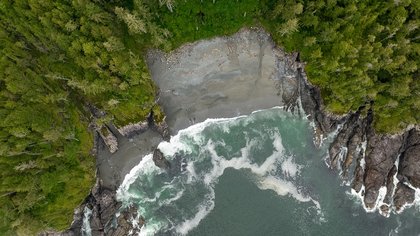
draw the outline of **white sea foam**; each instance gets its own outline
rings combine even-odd
[[[348,149],[347,147],[341,147],[339,152],[338,157],[336,161],[336,167],[339,171],[339,175],[342,176],[343,171],[342,167],[342,163],[344,162],[347,155]]]
[[[211,189],[210,193],[207,197],[207,200],[203,201],[205,202],[199,206],[198,209],[197,213],[192,218],[185,221],[175,227],[176,232],[182,235],[186,235],[189,231],[198,226],[198,225],[213,209],[215,205],[214,198],[215,198],[215,194],[213,189]]]
[[[382,206],[384,204],[383,202],[385,198],[387,191],[387,187],[385,186],[381,186],[378,192],[378,196],[374,206],[371,210],[373,211],[371,212],[373,212],[377,210],[381,213],[380,206]]]
[[[299,192],[296,186],[291,182],[280,179],[272,176],[268,176],[260,181],[258,187],[263,190],[273,190],[276,194],[280,196],[284,196],[290,194],[292,197],[301,202],[307,202],[311,201],[311,198],[303,195]]]
[[[352,188],[351,189],[349,193],[347,190],[346,194],[347,194],[354,197],[357,201],[359,201],[362,206],[365,210],[367,212],[369,211],[366,207],[364,203],[364,197],[365,187],[366,186],[362,185],[360,191],[358,192],[356,192],[356,190]]]
[[[363,171],[365,171],[365,167],[366,163],[364,158],[361,158],[360,163],[359,164]]]
[[[395,236],[399,235],[399,231],[402,227],[402,222],[398,217],[397,220],[397,224],[398,224],[396,228],[390,231],[388,235],[391,236]]]
[[[219,156],[215,150],[215,145],[211,140],[207,143],[206,148],[209,152],[212,158],[211,159],[213,166],[212,170],[204,176],[204,182],[206,185],[210,185],[216,181],[218,177],[222,175],[225,169],[229,168],[238,169],[248,169],[254,174],[261,176],[265,175],[271,171],[275,170],[276,166],[275,164],[282,156],[283,147],[282,145],[280,136],[277,133],[274,137],[273,143],[275,150],[272,155],[267,158],[261,165],[252,162],[252,161],[249,157],[249,153],[251,149],[257,142],[256,140],[249,141],[245,147],[241,149],[241,156],[236,158],[226,159],[223,157]]]
[[[383,202],[386,195],[387,189],[387,187],[386,186],[382,186],[379,188],[378,195],[375,202],[374,206],[372,208],[368,208],[365,204],[364,201],[365,187],[363,184],[359,192],[356,192],[352,187],[350,192],[346,192],[346,193],[355,197],[360,203],[366,212],[370,213],[378,211],[381,213],[380,206],[381,206],[385,203]]]
[[[290,181],[288,181],[272,176],[267,176],[258,183],[258,187],[262,190],[270,190],[274,191],[277,195],[282,196],[290,195],[292,197],[296,200],[302,202],[312,202],[317,210],[317,215],[318,213],[320,223],[326,222],[325,217],[322,211],[320,203],[309,196],[303,194],[298,190],[297,186]]]
[[[366,136],[364,139],[366,140],[361,143],[362,157],[364,159],[366,155],[367,140]]]
[[[223,132],[229,133],[231,128],[237,125],[244,126],[253,122],[254,117],[241,116],[233,118],[209,119],[180,131],[167,142],[160,143],[158,147],[169,161],[180,152],[185,159],[186,165],[179,175],[166,182],[161,181],[169,176],[155,166],[152,159],[152,154],[145,156],[142,160],[126,177],[117,192],[117,199],[124,202],[128,205],[131,199],[136,199],[139,211],[146,218],[147,224],[142,226],[140,235],[152,235],[161,230],[165,231],[171,229],[175,230],[179,234],[186,234],[211,212],[214,207],[214,201],[215,197],[214,188],[219,178],[227,168],[239,170],[244,169],[250,172],[255,178],[257,186],[261,189],[273,190],[280,196],[289,196],[301,202],[313,202],[314,206],[320,211],[320,204],[309,196],[302,194],[293,182],[299,173],[300,166],[293,162],[293,158],[285,154],[282,140],[278,128],[272,128],[265,132],[256,132],[253,138],[249,139],[246,133],[241,137],[247,142],[234,156],[225,157],[219,154],[217,150],[221,147],[225,148],[226,144],[221,140],[214,141],[206,138],[202,133],[207,127],[217,128]],[[189,213],[176,216],[176,218],[156,216],[155,212],[165,207],[176,207],[177,201],[181,201],[188,191],[194,191],[194,186],[204,187],[206,192],[201,203],[191,203],[196,205],[191,205],[195,210],[193,216]],[[251,154],[267,139],[272,140],[273,152],[261,163],[257,163]],[[284,116],[284,113],[261,113],[257,110],[254,114],[268,120]],[[135,190],[130,191],[130,186],[137,180],[137,186],[145,186],[146,194]],[[287,181],[275,176],[278,172],[276,168],[281,168],[282,174],[288,177]],[[156,179],[159,174],[160,180]]]
[[[184,190],[182,190],[178,192],[177,191],[176,195],[171,198],[167,199],[166,199],[163,201],[162,202],[163,204],[161,205],[168,205],[173,202],[181,198],[184,193]]]
[[[129,191],[128,191],[131,185],[136,181],[139,176],[145,176],[150,175],[153,173],[158,173],[162,171],[161,169],[160,169],[154,164],[153,159],[153,154],[149,154],[144,157],[143,158],[138,165],[133,168],[125,177],[122,183],[118,189],[117,190],[117,195],[116,193],[117,200],[122,202],[126,202],[130,199],[131,195]]]
[[[288,157],[282,162],[281,167],[283,174],[292,177],[296,177],[296,174],[299,172],[300,168],[296,163],[294,163],[292,158],[290,157]]]
[[[83,217],[83,221],[81,230],[82,236],[90,236],[91,234],[91,228],[90,221],[92,213],[92,210],[86,206],[85,205]]]
[[[399,182],[398,177],[397,179],[399,163],[400,155],[398,155],[394,164],[396,167],[396,171],[394,175],[392,181],[393,179],[393,184],[394,186],[391,194],[392,198],[395,194],[397,186]],[[383,216],[388,217],[390,216],[391,212],[391,211],[387,212],[380,212]],[[387,205],[389,207],[391,206],[388,204],[384,204]],[[392,206],[392,201],[391,204]],[[389,209],[392,210],[394,209]]]
[[[249,169],[254,174],[261,176],[266,174],[275,168],[275,163],[277,159],[281,157],[278,152],[283,150],[279,134],[275,138],[273,143],[277,152],[275,151],[271,156],[267,158],[265,162],[260,165],[252,163],[248,156],[251,149],[257,142],[256,140],[249,141],[245,147],[241,151],[241,156],[239,157],[228,160],[218,155],[215,149],[215,143],[209,140],[205,147],[211,156],[211,160],[213,167],[210,172],[204,174],[203,183],[210,188],[209,189],[210,194],[205,198],[207,199],[204,203],[200,205],[196,214],[192,218],[187,220],[176,226],[176,231],[183,235],[188,233],[189,231],[197,226],[201,220],[205,218],[211,211],[214,207],[214,199],[215,197],[213,188],[218,179],[224,172],[227,168],[240,169]]]
[[[148,221],[146,225],[145,223],[141,228],[140,231],[139,236],[151,236],[155,235],[158,230],[162,228],[164,225],[158,222],[150,221]]]

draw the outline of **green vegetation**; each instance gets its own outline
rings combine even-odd
[[[359,1],[235,0],[143,0],[121,1],[85,0],[63,1],[1,0],[0,5],[0,190],[0,233],[28,235],[50,228],[63,231],[70,224],[74,208],[83,201],[93,183],[94,177],[94,159],[90,155],[92,136],[87,127],[92,120],[86,105],[91,103],[107,113],[105,120],[112,120],[117,126],[144,119],[151,109],[160,114],[158,107],[154,106],[156,89],[151,80],[144,59],[147,48],[171,50],[186,42],[233,33],[245,26],[264,26],[273,36],[275,41],[290,51],[299,51],[303,61],[307,62],[307,71],[310,81],[319,86],[327,106],[332,112],[345,113],[370,100],[374,100],[375,126],[380,132],[394,132],[420,121],[419,40],[419,1]]]
[[[112,4],[80,0],[76,1],[5,1],[0,2],[0,128],[0,179],[0,232],[8,235],[14,232],[21,235],[29,235],[48,228],[63,230],[71,224],[74,208],[78,206],[88,194],[94,182],[94,158],[89,154],[93,143],[92,136],[87,129],[91,115],[86,108],[87,103],[93,104],[103,110],[118,124],[124,124],[144,118],[153,106],[155,91],[143,59],[145,47],[159,47],[166,33],[148,20],[150,13],[142,9],[141,2],[137,2],[131,6],[131,12],[116,2]]]
[[[420,2],[407,0],[394,1],[302,1],[285,0],[278,3],[268,3],[268,8],[267,17],[263,21],[277,42],[290,51],[299,51],[303,61],[307,62],[306,70],[310,81],[321,88],[323,99],[330,110],[337,113],[346,113],[350,110],[355,110],[366,101],[374,100],[375,122],[376,129],[381,132],[395,132],[420,121],[420,81],[418,69],[420,64],[420,27],[419,15],[420,11]]]

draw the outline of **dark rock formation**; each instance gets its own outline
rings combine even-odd
[[[399,166],[399,170],[398,179],[411,183],[412,186],[416,188],[420,188],[420,132],[413,129],[408,132],[406,140],[403,144],[405,144],[404,149],[401,153]]]
[[[396,189],[393,201],[393,205],[394,205],[397,212],[399,212],[401,211],[403,206],[407,204],[412,204],[414,200],[414,195],[415,191],[411,188],[404,184],[400,182],[399,182]]]
[[[343,117],[334,116],[325,112],[318,89],[311,86],[306,79],[302,79],[304,88],[301,94],[303,108],[315,123],[317,133],[326,134],[334,130],[339,123],[341,127],[329,149],[329,161],[330,168],[338,170],[344,181],[351,181],[352,188],[358,193],[362,191],[363,200],[366,207],[373,210],[378,207],[383,215],[389,215],[390,209],[399,211],[403,205],[413,203],[415,191],[412,187],[420,188],[420,129],[412,128],[399,134],[377,134],[372,125],[374,115],[373,110],[374,102],[368,102],[355,112],[351,112]],[[379,191],[382,186],[386,186],[386,194],[380,206],[375,206],[379,195]],[[394,187],[394,175],[397,175],[399,183]],[[299,70],[299,77],[305,78],[303,71]],[[398,167],[394,163],[399,163]]]
[[[107,235],[119,236],[123,236],[128,235],[130,231],[132,231],[132,235],[136,235],[138,234],[141,227],[145,222],[144,218],[138,215],[137,211],[137,207],[132,206],[123,211],[116,220],[118,226],[114,228],[110,228],[107,233]],[[133,227],[133,226],[134,221],[137,226],[138,227]]]
[[[372,109],[374,105],[373,101],[368,101],[356,111],[341,117],[328,113],[325,109],[320,94],[320,90],[309,83],[302,69],[303,65],[297,62],[297,76],[300,81],[300,96],[303,109],[315,123],[315,136],[326,135],[341,126],[334,140],[329,147],[329,162],[330,168],[338,170],[343,180],[351,182],[351,187],[363,196],[363,202],[367,208],[373,210],[377,207],[383,215],[388,216],[392,209],[399,212],[404,205],[413,203],[415,195],[415,188],[420,188],[420,130],[418,126],[397,134],[377,134],[373,127],[374,114]],[[380,206],[375,206],[378,199],[380,187],[386,187],[386,193]],[[394,178],[397,177],[398,182],[395,187]]]
[[[393,137],[385,135],[376,135],[373,133],[369,133],[365,159],[366,163],[365,175],[364,179],[365,191],[364,204],[370,209],[374,209],[376,200],[378,197],[378,192],[380,187],[387,185],[387,177],[391,170],[397,157],[398,157],[398,152],[401,146],[401,137],[397,136]]]
[[[105,235],[114,236],[123,236],[128,235],[131,230],[135,236],[141,227],[145,222],[145,221],[142,217],[138,215],[136,207],[132,206],[120,212],[119,218],[114,217],[121,207],[121,203],[115,200],[115,190],[108,189],[101,186],[98,180],[84,204],[81,205],[75,213],[75,220],[70,229],[64,232],[47,232],[40,234],[43,236],[77,236],[82,235],[81,229],[82,231],[84,213],[83,209],[88,207],[91,211],[91,215],[88,221],[91,229],[91,236],[101,236]],[[134,222],[138,227],[132,227]]]
[[[169,161],[167,160],[166,159],[163,154],[159,149],[155,149],[155,150],[153,154],[153,160],[156,166],[162,169],[169,170],[171,166]]]

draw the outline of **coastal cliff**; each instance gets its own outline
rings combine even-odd
[[[377,133],[373,127],[374,113],[372,107],[375,101],[369,101],[354,112],[350,112],[344,116],[338,117],[327,112],[323,105],[319,90],[307,82],[303,70],[299,68],[298,73],[305,90],[301,95],[304,110],[310,115],[310,119],[314,121],[317,135],[326,135],[334,130],[338,131],[329,148],[329,156],[326,162],[330,168],[337,170],[344,182],[351,186],[353,192],[359,196],[363,202],[365,209],[370,212],[378,210],[380,214],[388,217],[392,210],[398,213],[403,211],[405,207],[412,205],[420,188],[420,131],[418,127],[412,126],[397,134],[387,134]]]

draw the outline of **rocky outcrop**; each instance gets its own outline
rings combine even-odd
[[[396,188],[395,194],[393,200],[393,205],[394,205],[397,212],[401,212],[406,205],[409,205],[413,203],[414,199],[415,190],[414,190],[403,183],[399,182]]]
[[[163,139],[166,141],[169,141],[170,137],[168,130],[168,126],[165,121],[159,122],[160,123],[155,122],[155,116],[153,110],[152,108],[146,120],[145,121],[141,121],[137,123],[127,125],[119,128],[118,130],[123,136],[128,138],[132,138],[145,132],[149,129],[153,130],[161,134]]]
[[[99,180],[92,189],[91,193],[80,207],[76,209],[73,222],[70,228],[63,232],[45,232],[39,235],[46,236],[77,236],[82,235],[82,228],[90,228],[90,232],[92,236],[123,236],[128,235],[130,231],[136,236],[141,227],[146,221],[139,215],[136,206],[131,206],[119,212],[121,208],[121,203],[115,199],[116,191],[102,187]],[[88,208],[91,211],[89,219],[85,219],[84,209]],[[116,212],[120,213],[118,217],[116,217]]]
[[[154,153],[153,154],[153,160],[156,166],[162,169],[169,170],[171,166],[170,162],[165,158],[163,154],[159,149],[155,149]]]
[[[405,142],[403,142],[404,146],[401,152],[399,166],[398,179],[403,181],[408,182],[415,188],[420,188],[420,131],[413,129],[408,132]]]
[[[369,101],[355,112],[351,112],[343,117],[334,116],[325,111],[320,97],[319,90],[313,87],[308,83],[302,70],[300,76],[305,83],[303,92],[301,95],[303,108],[314,122],[317,133],[323,135],[327,134],[340,126],[339,130],[329,148],[329,156],[328,163],[331,168],[337,170],[344,181],[350,184],[353,190],[361,196],[365,207],[371,211],[378,210],[383,216],[389,216],[392,209],[399,213],[405,206],[413,203],[416,189],[420,189],[420,131],[418,127],[414,127],[398,134],[384,134],[376,133],[372,125],[374,116],[373,110],[374,102]]]
[[[324,136],[336,131],[335,137],[329,148],[329,156],[327,163],[330,168],[337,170],[344,182],[348,183],[351,187],[361,198],[366,209],[370,211],[378,210],[383,216],[389,216],[391,211],[400,212],[404,207],[413,203],[416,191],[420,191],[420,130],[418,126],[409,128],[405,131],[398,134],[381,134],[376,132],[373,126],[374,113],[372,109],[375,105],[373,101],[368,101],[355,112],[350,112],[343,116],[334,115],[325,110],[319,89],[309,83],[304,72],[304,66],[299,59],[299,54],[290,56],[288,60],[295,59],[295,63],[290,63],[291,68],[296,67],[296,77],[300,81],[299,94],[298,98],[290,101],[295,107],[301,106],[304,111],[314,123],[315,127],[316,144],[321,144]],[[297,103],[300,97],[301,103]]]
[[[139,230],[144,223],[145,225],[145,221],[143,217],[139,216],[138,211],[137,213],[137,208],[133,206],[131,206],[120,213],[116,220],[116,227],[112,227],[108,230],[106,235],[119,236],[123,236],[128,235],[131,231],[131,235],[137,235],[139,232]]]

